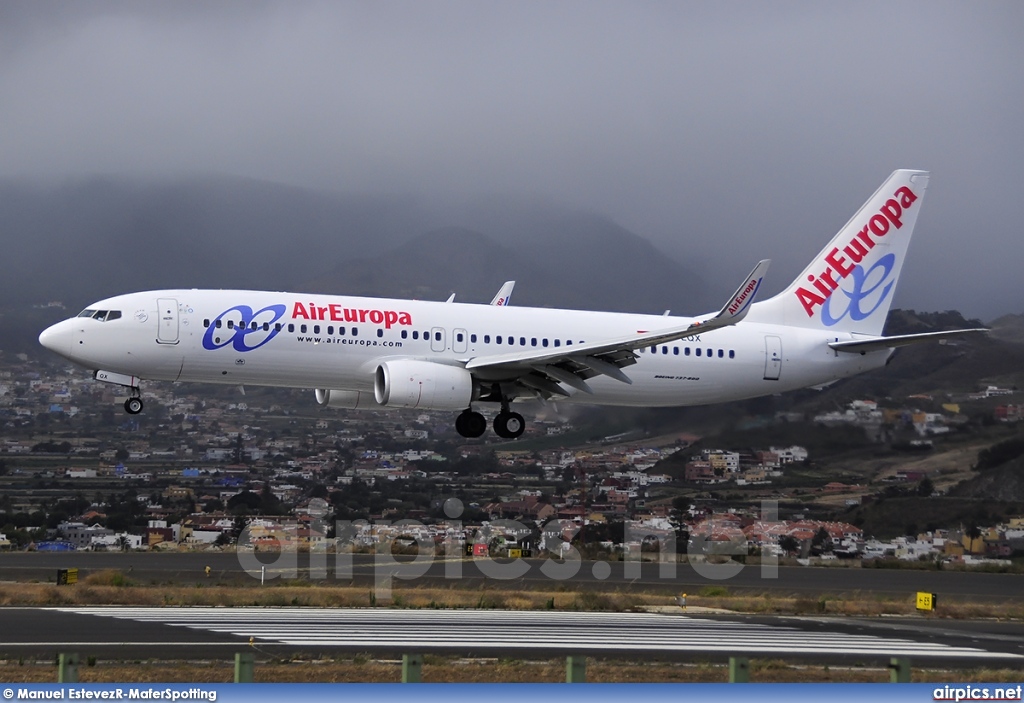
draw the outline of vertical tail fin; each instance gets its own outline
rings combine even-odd
[[[875,335],[881,334],[891,303],[928,182],[928,171],[896,170],[878,189],[785,291],[770,299],[755,305],[748,319],[831,331]]]

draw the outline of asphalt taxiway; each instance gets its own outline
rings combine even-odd
[[[503,587],[533,589],[558,586],[563,579],[575,587],[611,587],[623,590],[636,588],[695,593],[707,586],[722,586],[737,594],[745,592],[806,596],[857,594],[875,594],[888,597],[910,597],[920,591],[938,594],[940,600],[951,598],[961,601],[1012,602],[1024,598],[1024,575],[951,571],[835,567],[823,568],[785,566],[769,569],[749,564],[728,578],[711,578],[688,564],[661,565],[653,563],[579,562],[568,579],[542,570],[548,562],[541,560],[522,560],[510,566],[499,561],[465,560],[455,564],[436,559],[428,563],[411,563],[356,554],[348,564],[333,554],[319,554],[311,572],[309,554],[151,553],[72,552],[68,553],[0,553],[0,581],[53,581],[59,569],[78,568],[82,578],[93,572],[113,568],[130,574],[132,579],[144,584],[212,582],[221,583],[250,583],[261,578],[261,564],[266,566],[265,578],[310,579],[332,583],[372,584],[387,575],[397,581],[438,584],[460,581],[472,588],[492,579],[497,566]],[[516,566],[525,570],[513,575]]]

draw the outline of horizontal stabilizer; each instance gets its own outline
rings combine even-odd
[[[947,339],[979,333],[986,333],[990,330],[983,328],[967,329],[892,336],[868,338],[864,339],[829,343],[829,347],[837,351],[853,353],[865,353],[884,349],[888,349],[920,343]]]

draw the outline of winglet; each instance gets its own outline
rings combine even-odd
[[[694,326],[706,331],[735,324],[739,322],[747,315],[759,289],[770,264],[770,260],[765,259],[759,262],[723,308],[712,318],[695,324]]]
[[[514,281],[506,281],[501,287],[490,303],[493,306],[508,306],[512,292],[516,282]]]

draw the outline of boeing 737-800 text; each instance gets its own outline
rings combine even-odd
[[[896,170],[789,287],[769,300],[754,303],[769,262],[761,261],[717,314],[695,318],[388,299],[232,290],[158,290],[117,296],[92,304],[77,316],[48,327],[39,337],[41,345],[93,371],[96,380],[125,386],[130,394],[124,409],[132,414],[142,411],[141,379],[312,388],[320,405],[343,408],[414,408],[459,411],[456,430],[466,438],[483,435],[487,422],[473,404],[498,403],[493,429],[501,438],[518,438],[526,428],[523,417],[509,408],[515,399],[554,398],[604,405],[677,406],[722,402],[821,385],[884,365],[895,347],[977,331],[969,330],[891,337],[880,337],[928,182],[926,171]]]

